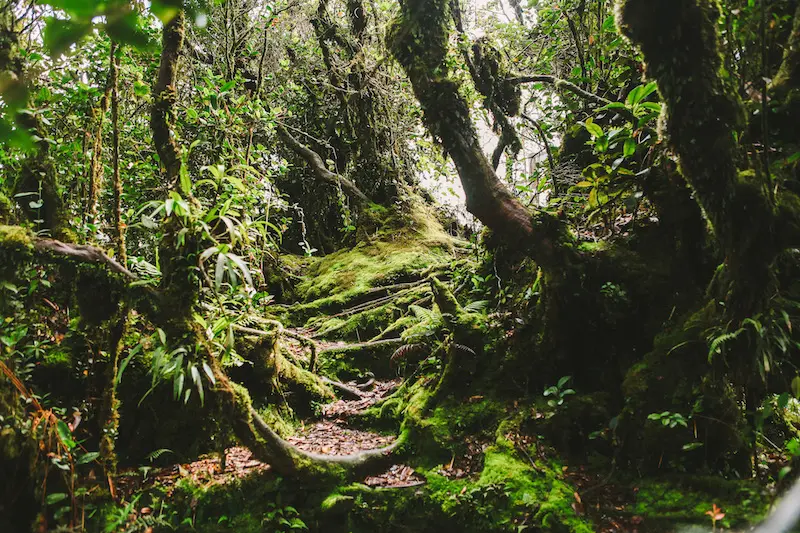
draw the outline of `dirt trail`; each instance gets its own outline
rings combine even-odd
[[[321,418],[304,421],[298,433],[287,438],[289,442],[306,451],[329,455],[346,455],[365,450],[379,448],[389,445],[395,440],[395,436],[385,435],[348,427],[347,419],[377,403],[395,390],[401,383],[400,378],[388,381],[374,381],[369,389],[362,391],[363,398],[352,400],[340,399],[323,407]],[[117,480],[117,489],[122,494],[131,494],[137,490],[157,484],[170,488],[181,478],[191,478],[194,483],[201,485],[224,484],[252,473],[270,471],[270,466],[254,459],[247,448],[237,446],[225,450],[225,464],[223,470],[219,455],[211,454],[191,463],[177,464],[145,472],[134,470],[123,472]],[[373,487],[399,488],[419,485],[424,482],[410,467],[396,463],[379,475],[366,478],[362,482]],[[358,387],[358,382],[345,383],[354,389]]]

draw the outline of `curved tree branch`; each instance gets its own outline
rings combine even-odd
[[[582,99],[600,106],[604,106],[616,103],[616,102],[590,92],[566,80],[550,75],[532,75],[528,76],[519,76],[507,79],[509,82],[515,84],[540,83],[544,83],[552,85],[559,89],[568,91]],[[613,111],[636,124],[638,120],[636,116],[631,112],[626,109],[619,109],[615,108]]]
[[[314,174],[318,179],[336,187],[340,186],[346,194],[361,203],[366,204],[370,203],[369,198],[352,182],[346,178],[328,170],[319,154],[304,145],[291,135],[283,125],[278,125],[278,132],[280,136],[289,148],[295,152],[306,161],[311,168]]]
[[[467,209],[508,244],[527,252],[545,268],[555,274],[564,269],[569,246],[564,245],[571,239],[563,225],[553,217],[545,213],[537,213],[535,218],[508,190],[498,178],[481,149],[466,101],[459,93],[459,84],[449,77],[449,69],[446,59],[448,48],[450,12],[450,0],[402,0],[400,14],[391,30],[389,41],[392,53],[407,73],[415,93],[423,108],[425,123],[434,137],[439,138],[456,165],[465,193]]]

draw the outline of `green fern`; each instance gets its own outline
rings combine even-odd
[[[417,305],[411,304],[409,308],[419,320],[424,321],[435,321],[436,317],[436,313],[431,310],[422,307]]]
[[[464,311],[472,313],[476,313],[480,312],[484,310],[488,307],[489,301],[487,300],[480,300],[471,302],[464,307]]]
[[[711,340],[708,355],[708,362],[710,363],[714,355],[721,352],[721,348],[726,344],[736,339],[745,331],[743,327],[734,332],[724,333],[716,337],[709,339]]]
[[[158,460],[162,456],[168,453],[173,454],[175,453],[172,450],[163,448],[153,451],[145,457],[151,462]]]

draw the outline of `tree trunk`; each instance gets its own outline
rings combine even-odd
[[[425,122],[434,137],[439,138],[456,165],[465,193],[467,209],[510,246],[527,251],[546,268],[556,270],[564,266],[564,244],[569,238],[563,226],[551,216],[541,212],[533,219],[531,214],[501,183],[481,149],[466,101],[459,93],[458,83],[450,79],[446,59],[449,36],[450,9],[448,0],[401,0],[401,16],[396,20],[389,37],[389,44],[393,54],[405,70],[412,84],[416,96],[423,108]]]
[[[731,285],[728,310],[740,318],[751,314],[763,301],[765,290],[771,279],[770,267],[775,256],[788,246],[797,242],[798,217],[800,202],[794,194],[784,193],[774,202],[765,189],[768,184],[758,182],[752,173],[739,172],[737,164],[740,160],[737,135],[745,121],[740,99],[723,75],[717,24],[720,13],[718,4],[713,0],[619,0],[617,20],[621,32],[642,49],[647,66],[648,75],[658,82],[660,93],[664,102],[669,146],[678,157],[681,171],[710,222],[725,257]]]
[[[165,171],[166,182],[170,187],[179,181],[182,161],[180,148],[174,137],[172,130],[172,117],[177,94],[176,86],[178,58],[183,45],[185,30],[185,16],[182,8],[169,22],[164,25],[162,36],[162,49],[159,69],[156,82],[153,88],[153,105],[151,111],[151,126],[155,147]]]

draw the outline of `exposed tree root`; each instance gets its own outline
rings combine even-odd
[[[404,444],[406,438],[403,434],[392,444],[383,448],[363,451],[355,454],[343,456],[333,456],[311,453],[300,449],[282,438],[270,427],[253,407],[246,389],[233,384],[222,370],[214,357],[209,354],[208,361],[213,370],[217,385],[216,390],[219,394],[235,434],[244,445],[248,447],[257,459],[271,465],[280,475],[321,478],[348,479],[355,479],[371,472],[379,471],[391,460],[389,456]]]
[[[274,336],[284,336],[298,341],[304,346],[309,348],[311,354],[309,360],[308,372],[315,372],[318,353],[317,344],[313,339],[293,331],[285,328],[282,323],[276,320],[265,320],[261,321],[267,325],[271,325],[276,328],[275,333],[272,333],[247,327],[236,325],[233,326],[235,330],[254,335],[271,337]]]
[[[216,384],[214,389],[226,415],[224,419],[230,424],[237,438],[261,461],[270,464],[280,475],[349,480],[380,470],[391,460],[390,455],[403,445],[407,438],[404,434],[389,446],[345,456],[328,456],[303,451],[284,440],[270,427],[252,406],[247,390],[240,386],[233,384],[221,368],[212,351],[206,347],[204,357],[212,371]],[[22,228],[12,227],[0,227],[0,236],[7,237],[0,240],[0,251],[7,259],[25,261],[30,251],[47,252],[41,254],[41,258],[52,260],[60,256],[83,263],[98,263],[104,265],[113,273],[134,280],[138,278],[105,254],[101,249],[90,246],[74,245],[48,239],[37,238]],[[186,336],[192,336],[198,346],[205,346],[204,333],[196,326],[190,326]],[[145,306],[144,312],[157,322],[162,317]],[[284,329],[282,333],[288,336],[304,337]]]
[[[364,398],[367,395],[357,388],[354,388],[342,383],[323,376],[320,378],[323,382],[341,392],[346,397],[349,399],[354,399],[356,400]]]

